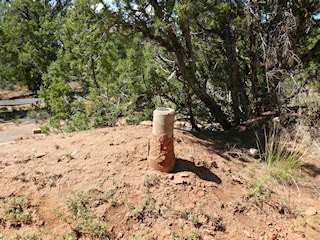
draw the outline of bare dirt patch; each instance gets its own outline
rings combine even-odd
[[[320,174],[317,170],[320,166],[319,162],[313,159],[319,159],[319,152],[316,148],[308,161],[311,173],[304,173],[299,188],[292,186],[286,187],[279,185],[270,186],[266,185],[254,192],[258,179],[263,177],[261,164],[250,158],[244,158],[225,153],[237,142],[239,146],[247,146],[249,133],[240,129],[226,133],[206,134],[193,134],[180,130],[175,130],[175,150],[177,161],[173,173],[165,174],[150,170],[147,161],[147,139],[152,130],[150,126],[125,126],[66,134],[52,135],[39,138],[29,137],[0,145],[0,199],[27,197],[28,201],[28,221],[18,221],[13,225],[2,216],[0,231],[3,235],[13,238],[17,234],[27,237],[31,233],[46,239],[58,239],[75,227],[75,222],[69,222],[66,198],[82,192],[87,196],[93,196],[94,202],[92,208],[95,219],[108,224],[105,229],[115,239],[189,239],[315,239],[319,238],[320,220]],[[264,190],[270,190],[270,197],[263,198]],[[5,205],[2,204],[0,209],[1,213]]]
[[[28,90],[28,89],[24,87],[14,86],[14,88],[12,90],[0,89],[0,100],[5,100],[19,98],[32,96],[32,92]]]

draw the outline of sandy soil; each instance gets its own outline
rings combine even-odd
[[[308,162],[309,173],[304,173],[298,188],[294,186],[285,187],[277,184],[273,187],[270,199],[254,201],[249,193],[255,178],[263,177],[262,165],[252,158],[231,154],[227,154],[235,145],[245,153],[250,145],[250,134],[245,128],[223,133],[207,134],[203,133],[194,135],[188,132],[175,129],[175,140],[176,166],[173,173],[164,174],[149,169],[147,159],[147,143],[151,130],[151,126],[123,126],[75,133],[44,136],[40,138],[28,137],[0,145],[0,195],[3,199],[9,196],[27,196],[30,202],[31,220],[16,226],[0,223],[0,232],[10,238],[19,232],[22,236],[32,232],[41,235],[41,239],[58,239],[58,235],[70,230],[70,226],[58,216],[54,209],[66,212],[66,198],[73,191],[80,191],[89,194],[105,196],[93,207],[97,217],[108,223],[108,231],[112,232],[115,239],[186,239],[195,233],[199,234],[197,239],[320,239],[320,166],[318,149],[310,149]]]
[[[0,100],[6,100],[10,99],[21,98],[29,96],[33,95],[32,94],[32,92],[27,89],[28,88],[18,86],[14,86],[14,89],[12,90],[8,90],[0,89]]]

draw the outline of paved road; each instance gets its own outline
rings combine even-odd
[[[0,138],[0,143],[5,142],[7,142],[15,140],[22,137],[32,136],[34,135],[30,134],[28,135],[15,136],[1,137]]]
[[[39,102],[43,102],[45,100],[42,98],[25,98],[23,99],[6,100],[0,100],[0,106],[12,106],[19,105],[30,104]]]

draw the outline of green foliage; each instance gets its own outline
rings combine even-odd
[[[13,226],[17,226],[22,224],[23,223],[30,223],[31,220],[30,207],[29,201],[27,197],[23,196],[15,198],[16,197],[7,197],[1,200],[0,203],[0,209],[2,210],[0,213],[0,220],[8,223]]]
[[[46,125],[39,127],[41,128],[41,132],[47,135],[48,135],[50,131],[50,127]]]
[[[8,239],[6,235],[2,233],[0,233],[0,239],[3,240],[7,240]]]
[[[15,237],[14,235],[13,240],[40,240],[42,239],[40,235],[33,232],[29,232],[31,233],[24,233],[23,235],[17,234],[15,234]]]
[[[67,198],[67,213],[58,212],[60,218],[67,222],[71,228],[71,231],[64,235],[61,239],[78,239],[82,237],[91,238],[106,239],[110,239],[111,235],[107,229],[107,223],[102,221],[96,217],[94,210],[95,202],[96,198],[94,196],[80,192],[74,192],[73,195]]]
[[[79,100],[75,101],[71,104],[71,108],[74,113],[71,117],[73,118],[67,120],[67,126],[66,131],[74,131],[85,130],[93,128],[105,127],[110,126],[114,126],[121,111],[121,105],[117,106],[114,102],[110,101],[106,101],[106,98],[101,94],[100,94],[98,89],[90,88],[90,92],[87,103],[84,102],[84,100]]]
[[[160,106],[169,106],[175,108],[179,118],[185,118],[191,121],[194,127],[198,124],[206,125],[216,120],[225,129],[231,127],[231,123],[237,124],[267,109],[276,109],[289,103],[295,95],[301,98],[304,87],[317,89],[319,80],[319,20],[314,17],[319,11],[318,6],[311,1],[304,2],[298,1],[291,4],[268,1],[190,1],[145,1],[115,0],[112,5],[100,0],[64,0],[60,1],[20,0],[0,1],[0,87],[12,88],[16,83],[27,86],[44,98],[50,114],[50,125],[57,129],[63,121],[68,132],[101,127],[114,126],[119,118],[126,118],[128,124],[137,124],[143,120],[151,120],[153,109]],[[302,103],[298,101],[298,105],[306,105],[313,111],[319,111],[318,102],[316,98],[310,102]],[[30,117],[35,118],[37,113],[31,112]]]
[[[17,118],[13,120],[13,124],[14,122],[17,126],[18,125],[22,123],[22,121],[19,117],[18,115]]]
[[[208,200],[206,199],[202,199],[204,200],[200,200],[197,204],[197,207],[201,209],[202,208],[206,207],[208,204]]]
[[[143,185],[145,189],[146,193],[149,193],[150,187],[154,186],[155,185],[159,182],[159,176],[152,174],[151,175],[147,175],[145,176],[143,181]]]
[[[145,198],[140,201],[138,206],[132,210],[132,214],[136,219],[140,220],[146,217],[151,217],[154,209],[155,207],[154,203],[155,204],[154,200],[147,196]]]
[[[48,119],[50,115],[49,114],[47,110],[46,109],[36,108],[32,108],[32,109],[28,111],[27,116],[29,119],[42,120]]]
[[[48,73],[44,75],[44,85],[39,93],[45,100],[46,104],[52,112],[52,117],[50,121],[56,128],[63,119],[67,124],[66,131],[76,131],[109,126],[114,126],[119,117],[130,116],[128,121],[134,124],[151,116],[151,110],[154,106],[152,99],[153,93],[149,90],[149,95],[145,95],[146,89],[144,82],[146,70],[146,56],[143,47],[136,41],[125,50],[121,36],[117,33],[110,32],[110,26],[109,19],[97,12],[93,12],[89,2],[93,3],[97,1],[88,1],[78,0],[73,3],[74,8],[68,11],[68,16],[65,20],[65,24],[61,31],[61,36],[65,45],[64,51],[59,52],[57,60],[50,65]],[[137,105],[143,105],[144,113],[136,113]]]
[[[194,231],[190,233],[187,234],[181,230],[179,232],[172,234],[174,235],[174,239],[181,240],[198,240],[202,239],[199,234],[198,231]]]
[[[55,59],[59,46],[56,31],[61,24],[64,10],[67,5],[64,1],[59,1],[63,4],[60,4],[56,1],[50,1],[17,0],[13,1],[1,1],[0,4],[0,55],[0,84],[13,84],[17,82],[28,86],[30,90],[34,91],[38,90],[42,82],[42,76],[47,70],[48,65]]]
[[[273,125],[273,127],[268,135],[264,130],[264,146],[259,139],[258,142],[258,147],[261,154],[261,159],[266,165],[267,172],[273,177],[280,182],[284,184],[297,184],[297,171],[300,170],[303,163],[302,156],[303,155],[298,147],[297,138],[292,141],[289,135],[285,135],[281,133],[277,125]],[[290,142],[293,144],[290,146]]]
[[[194,225],[195,226],[197,226],[199,223],[198,216],[195,214],[191,212],[188,214],[188,220],[192,222]]]
[[[252,183],[250,187],[250,192],[249,190],[250,198],[255,202],[259,202],[263,200],[268,200],[272,192],[272,188],[273,188],[272,184],[270,184],[270,180],[268,176],[265,176],[261,178],[254,178]]]

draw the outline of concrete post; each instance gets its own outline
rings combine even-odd
[[[170,108],[157,108],[153,113],[153,125],[152,134],[149,140],[148,149],[148,158],[149,166],[154,169],[163,172],[169,172],[174,169],[175,163],[174,145],[173,130],[175,111]]]

